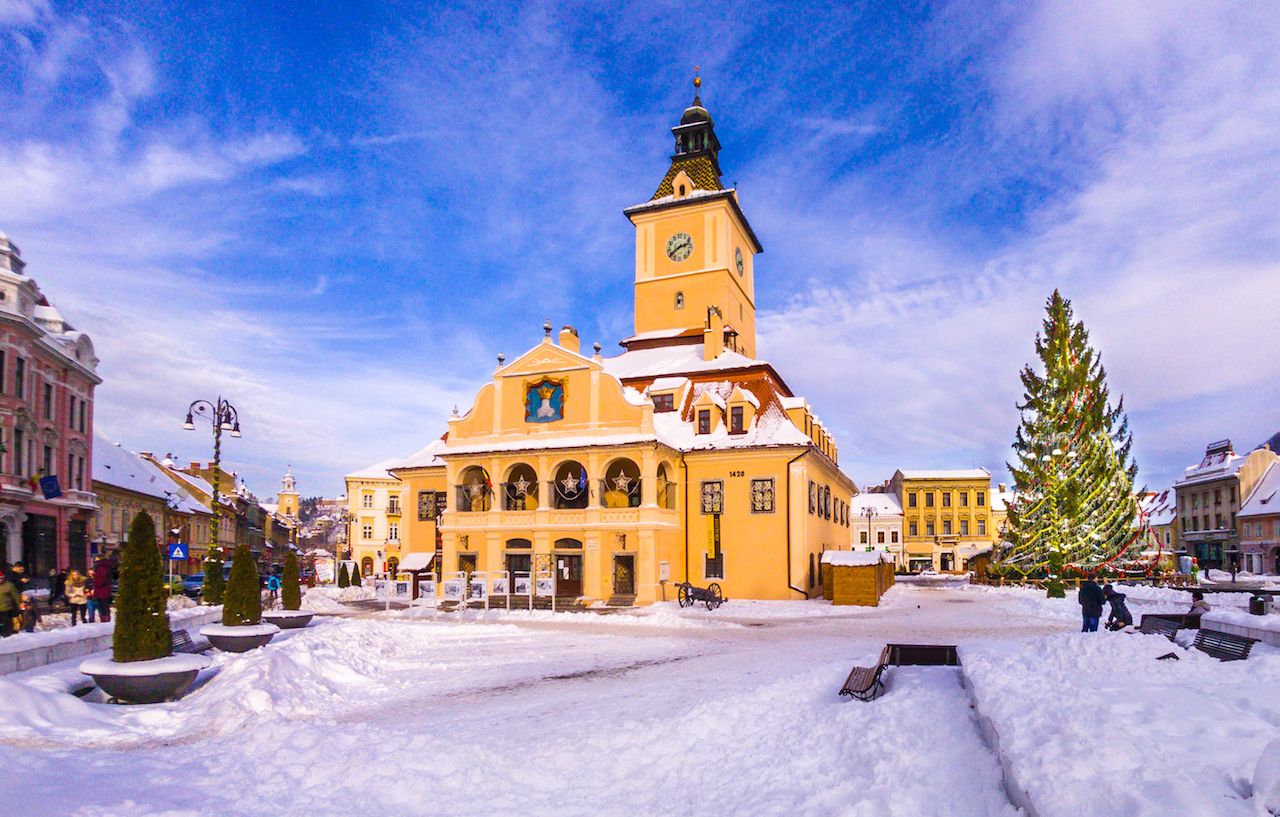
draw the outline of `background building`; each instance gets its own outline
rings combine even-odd
[[[1280,463],[1273,462],[1243,505],[1238,515],[1238,520],[1242,557],[1241,568],[1254,573],[1280,574]]]
[[[350,517],[349,534],[349,553],[344,553],[342,557],[352,559],[359,565],[362,575],[372,575],[376,573],[394,572],[402,557],[401,526],[407,486],[387,470],[401,462],[396,459],[388,459],[347,475],[345,479]]]
[[[90,338],[70,325],[26,274],[18,247],[0,232],[0,551],[0,561],[25,560],[28,572],[42,582],[50,569],[87,568],[89,557],[89,530],[97,507],[92,488],[93,389],[102,381],[95,371],[98,363]]]
[[[854,550],[874,549],[888,552],[893,555],[895,567],[905,570],[906,564],[903,535],[903,513],[897,495],[881,491],[867,491],[851,497],[849,509]]]
[[[890,481],[890,489],[902,506],[907,567],[911,570],[931,569],[946,572],[962,572],[968,559],[990,550],[997,531],[994,525],[990,500],[990,474],[985,468],[947,470],[898,470]]]
[[[1222,440],[1208,445],[1200,464],[1188,467],[1175,484],[1182,541],[1189,554],[1196,557],[1201,568],[1216,567],[1230,569],[1228,554],[1239,554],[1241,542],[1237,525],[1237,515],[1241,507],[1249,498],[1267,470],[1276,462],[1278,456],[1265,446],[1241,456],[1235,452],[1230,440]]]

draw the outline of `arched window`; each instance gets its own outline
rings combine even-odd
[[[583,544],[580,540],[572,538],[562,538],[555,540],[554,547],[557,549],[582,549]]]
[[[373,558],[367,556],[362,558],[361,563],[361,574],[364,576],[370,576],[373,571]]]
[[[389,557],[387,561],[387,572],[389,578],[393,578],[397,575],[399,566],[399,561],[397,557]]]
[[[492,496],[492,487],[486,471],[481,466],[472,466],[462,470],[457,487],[457,506],[459,511],[468,512],[486,511],[490,509]]]
[[[682,183],[678,188],[678,195],[682,197],[686,195],[686,186]]]
[[[666,464],[659,464],[657,476],[657,503],[660,508],[675,509],[676,505],[676,485],[670,481],[670,472]]]
[[[539,494],[537,474],[533,467],[525,463],[518,463],[510,468],[502,488],[502,493],[504,500],[504,510],[534,510],[539,506],[538,499]]]
[[[523,538],[511,538],[506,541],[506,548],[511,549],[531,549],[532,545],[531,539]]]
[[[588,506],[589,484],[585,467],[575,461],[566,461],[555,468],[552,486],[553,507],[563,509],[584,509]]]
[[[675,309],[679,310],[684,308],[684,297],[683,292],[677,292],[675,295]]]
[[[632,460],[625,458],[619,458],[609,463],[606,467],[600,494],[601,506],[613,508],[639,507],[641,499],[641,479],[639,466]]]

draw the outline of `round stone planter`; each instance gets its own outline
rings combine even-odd
[[[264,621],[273,624],[282,629],[296,629],[308,627],[314,615],[314,611],[298,610],[269,610],[263,612],[262,617]]]
[[[200,670],[209,666],[211,660],[200,654],[180,654],[153,660],[121,663],[108,658],[89,659],[80,664],[79,671],[94,678],[95,684],[114,700],[142,704],[158,703],[174,699],[182,695],[195,680]]]
[[[264,646],[270,642],[279,629],[276,625],[268,623],[253,625],[229,626],[219,624],[207,625],[201,628],[200,634],[208,639],[212,646],[222,651],[241,653]]]

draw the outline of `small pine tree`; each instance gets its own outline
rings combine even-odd
[[[247,545],[238,545],[234,553],[231,571],[224,600],[223,624],[227,626],[255,625],[261,622],[262,607],[261,592],[257,568]]]
[[[283,572],[281,596],[283,609],[295,611],[300,609],[302,599],[299,578],[299,569],[296,554],[291,550],[286,553]]]
[[[114,659],[118,662],[134,662],[162,658],[171,654],[171,634],[166,604],[167,592],[163,564],[158,547],[153,519],[145,512],[139,512],[132,522],[122,554],[116,615],[117,619],[112,641]]]
[[[361,571],[358,565],[354,565],[351,571],[350,585],[354,587],[360,587],[362,584]]]
[[[350,586],[350,577],[346,563],[341,562],[337,582],[338,588],[343,589]]]
[[[1074,320],[1070,303],[1056,290],[1047,302],[1043,333],[1036,336],[1035,349],[1044,374],[1027,365],[1020,374],[1026,397],[1019,407],[1022,417],[1013,445],[1017,461],[1008,465],[1017,486],[1017,498],[1008,509],[1008,537],[1011,547],[1000,555],[994,570],[1009,575],[1045,577],[1049,597],[1066,595],[1061,579],[1064,571],[1089,576],[1125,554],[1138,539],[1133,528],[1139,512],[1134,493],[1135,464],[1130,459],[1132,440],[1121,399],[1113,407],[1099,354],[1091,347],[1084,323]]]
[[[225,581],[223,575],[223,554],[219,547],[211,546],[203,562],[204,579],[201,593],[202,601],[206,604],[211,605],[222,604],[225,593]]]

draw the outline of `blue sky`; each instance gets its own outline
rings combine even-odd
[[[222,392],[240,407],[246,436],[225,448],[229,461],[263,494],[291,462],[304,493],[337,493],[343,472],[415,450],[440,433],[454,403],[465,409],[501,351],[512,357],[538,341],[543,320],[572,324],[608,349],[630,332],[633,235],[621,208],[647,199],[667,166],[671,127],[690,98],[692,66],[700,64],[727,174],[767,251],[758,264],[759,347],[838,435],[842,465],[860,485],[885,480],[896,467],[986,466],[1001,475],[1016,421],[1017,369],[1029,360],[1044,298],[1057,286],[1076,303],[1131,414],[1142,481],[1164,486],[1214,438],[1252,447],[1279,429],[1280,221],[1280,7],[1273,4],[973,3],[919,5],[898,11],[841,3],[803,5],[638,3],[606,10],[598,4],[308,4],[303,12],[254,4],[0,2],[0,228],[22,248],[30,272],[71,321],[94,338],[102,361],[97,424],[128,447],[207,458],[207,441],[177,428],[189,400]]]

